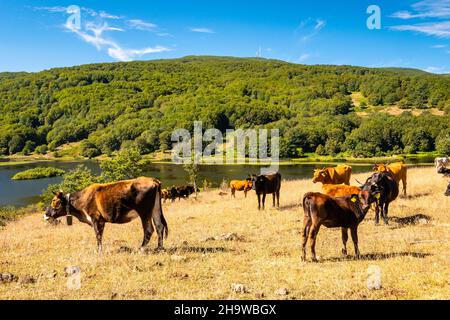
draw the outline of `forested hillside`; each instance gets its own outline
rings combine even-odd
[[[303,152],[316,152],[320,154],[350,154],[356,156],[367,156],[437,150],[442,153],[450,153],[450,78],[411,70],[391,69],[374,69],[345,66],[305,66],[270,60],[209,57],[187,57],[182,59],[123,63],[100,64],[54,69],[38,73],[0,73],[0,155],[40,153],[51,151],[66,143],[82,141],[82,155],[92,157],[102,154],[110,154],[124,146],[135,145],[145,154],[170,148],[170,136],[175,127],[192,129],[194,120],[203,120],[205,128],[214,127],[219,129],[264,127],[281,129],[281,152],[283,157],[294,157]],[[424,112],[418,117],[407,111],[395,117],[376,110],[392,104],[404,109],[424,109],[437,108],[445,112],[443,116]],[[355,108],[351,99],[352,92],[360,92],[368,101]],[[354,111],[366,111],[366,116],[360,116]]]

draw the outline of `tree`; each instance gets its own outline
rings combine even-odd
[[[123,150],[118,153],[116,157],[110,160],[103,161],[100,165],[102,172],[101,180],[104,182],[111,182],[130,179],[138,178],[143,172],[147,162],[143,160],[142,156],[136,148],[129,148]]]
[[[197,182],[199,170],[199,166],[192,161],[192,163],[189,163],[184,165],[184,169],[188,176],[189,180],[193,186],[195,191],[195,197],[197,200]]]

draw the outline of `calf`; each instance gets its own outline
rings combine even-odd
[[[44,217],[46,220],[53,219],[69,215],[76,217],[80,222],[85,223],[93,227],[96,235],[99,254],[102,252],[102,240],[104,228],[106,223],[123,224],[130,222],[139,217],[141,220],[144,232],[144,236],[142,248],[146,248],[156,227],[158,237],[158,249],[163,249],[163,238],[168,236],[168,226],[163,214],[161,202],[161,182],[155,179],[149,178],[140,178],[136,179],[106,184],[95,184],[81,191],[71,194],[65,194],[61,191],[56,193]]]
[[[231,181],[230,184],[232,198],[233,196],[235,199],[235,192],[238,191],[243,191],[245,195],[245,198],[247,198],[247,195],[248,191],[252,190],[252,182],[251,178],[249,178],[247,179],[242,181],[236,180]]]
[[[252,189],[256,192],[258,199],[258,210],[265,210],[265,200],[267,194],[273,194],[273,205],[275,208],[275,199],[277,199],[277,205],[279,208],[279,203],[281,183],[281,174],[277,172],[276,173],[272,173],[261,175],[251,175],[252,185]],[[262,204],[261,201],[261,194],[262,196]]]
[[[359,258],[358,238],[357,231],[358,225],[362,222],[370,207],[371,203],[375,202],[375,196],[367,191],[360,191],[359,193],[351,196],[333,198],[327,195],[319,193],[306,193],[303,198],[304,220],[304,227],[302,235],[302,261],[306,261],[306,246],[309,239],[313,263],[317,261],[315,249],[317,235],[322,224],[328,228],[341,228],[343,245],[342,253],[347,256],[347,250],[346,246],[348,239],[348,229],[350,229],[355,251],[355,256]]]
[[[376,213],[375,218],[375,224],[379,225],[379,216],[380,210],[385,223],[388,224],[388,212],[390,203],[394,201],[398,197],[399,193],[399,188],[397,183],[393,178],[391,174],[383,172],[378,172],[369,177],[362,189],[368,191],[372,193],[377,194],[377,202],[375,208]]]
[[[337,197],[350,196],[354,194],[358,194],[361,190],[361,188],[355,186],[339,185],[328,184],[324,184],[322,187],[323,193],[332,197]]]

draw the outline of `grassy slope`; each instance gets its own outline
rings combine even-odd
[[[109,299],[113,296],[120,299],[237,299],[256,298],[262,292],[267,299],[291,298],[307,299],[448,299],[450,290],[449,251],[450,199],[443,196],[448,181],[435,173],[433,167],[409,170],[408,199],[399,199],[392,205],[390,215],[394,218],[390,226],[374,226],[372,211],[360,227],[360,250],[365,259],[358,261],[340,258],[340,230],[322,228],[319,234],[317,248],[320,263],[300,264],[300,233],[303,211],[297,206],[305,191],[320,190],[320,186],[305,180],[282,183],[282,210],[269,209],[264,212],[257,212],[255,195],[251,194],[246,201],[240,193],[237,200],[219,197],[217,190],[201,195],[199,200],[163,205],[171,233],[166,243],[167,253],[143,255],[137,252],[142,236],[139,220],[127,225],[108,225],[105,232],[105,254],[100,258],[95,252],[94,232],[87,226],[77,223],[72,227],[45,227],[40,212],[10,224],[0,232],[0,272],[11,272],[19,276],[32,275],[38,279],[37,284],[27,285],[17,283],[0,285],[0,299]],[[68,291],[63,271],[67,265],[79,265],[83,270],[82,287],[80,291]],[[371,291],[365,287],[367,267],[375,264],[382,268],[383,290]],[[205,238],[235,231],[246,238],[247,242],[201,241]],[[428,223],[400,224],[416,214],[428,215],[431,219]],[[244,283],[250,292],[242,295],[230,292],[231,283]],[[284,287],[291,291],[288,297],[274,295],[275,290]],[[134,253],[117,253],[121,246],[131,247]],[[44,276],[52,270],[59,271],[55,279],[49,279]],[[174,261],[173,255],[187,257],[186,261]],[[349,253],[353,254],[353,245],[349,241]],[[362,181],[367,175],[355,176]],[[155,246],[155,238],[150,245]]]

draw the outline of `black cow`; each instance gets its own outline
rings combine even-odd
[[[181,186],[177,187],[172,187],[170,190],[170,192],[172,200],[173,202],[177,197],[181,202],[181,199],[187,199],[193,194],[196,192],[194,187],[192,186]],[[199,192],[200,191],[197,187],[197,192]]]
[[[275,199],[277,199],[277,207],[279,207],[279,203],[281,183],[281,174],[277,172],[276,173],[272,173],[261,175],[251,175],[252,185],[252,189],[256,192],[258,199],[258,210],[265,209],[265,200],[267,194],[273,194],[273,205],[275,208]],[[262,196],[262,207],[261,204],[261,194]]]
[[[380,210],[385,223],[388,224],[388,212],[390,203],[394,201],[398,197],[399,193],[399,188],[397,182],[393,178],[391,174],[386,172],[378,172],[371,175],[366,182],[362,187],[362,191],[368,191],[372,194],[376,194],[377,200],[375,209],[376,213],[375,218],[375,224],[379,225],[379,218]]]

